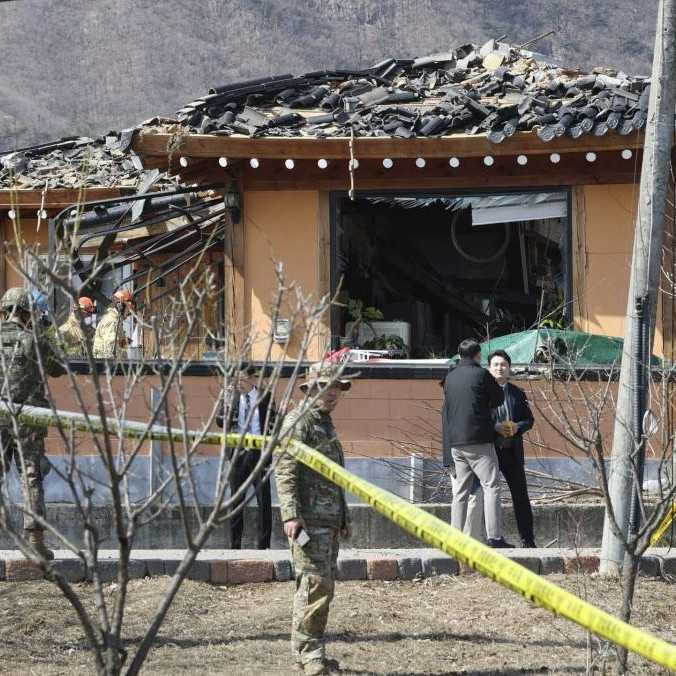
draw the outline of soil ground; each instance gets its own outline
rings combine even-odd
[[[550,673],[560,674],[585,673],[589,655],[585,631],[533,605],[477,575],[429,578],[418,582],[339,582],[328,627],[329,656],[338,660],[344,674],[472,674],[476,675]],[[289,630],[293,583],[276,583],[222,587],[187,581],[178,595],[143,673],[170,676],[181,674],[295,674],[290,654]],[[75,613],[55,588],[45,582],[0,583],[0,673],[76,676],[95,673]],[[639,580],[633,623],[676,642],[676,585],[657,580]],[[132,581],[125,626],[131,652],[145,629],[169,578],[159,578]],[[549,576],[551,580],[613,613],[619,607],[619,583],[591,576]],[[615,653],[592,638],[592,653],[599,673],[608,672]],[[631,657],[631,674],[654,674],[667,672],[636,657]],[[91,585],[76,585],[77,590],[91,608]],[[114,584],[106,592],[114,594]]]

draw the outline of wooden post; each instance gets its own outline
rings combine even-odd
[[[7,248],[5,243],[6,241],[6,217],[3,215],[0,219],[0,297],[7,290],[6,266]]]
[[[245,280],[244,276],[245,262],[245,230],[243,220],[240,216],[239,223],[234,223],[231,217],[227,215],[229,222],[226,228],[224,240],[224,295],[226,334],[228,341],[227,349],[232,357],[238,355],[244,341],[243,335],[245,318]]]
[[[676,90],[673,77],[676,70],[676,0],[661,0],[659,5],[645,144],[641,174],[639,204],[635,235],[625,324],[624,341],[613,441],[613,452],[609,480],[610,497],[615,518],[621,531],[626,536],[628,532],[629,515],[634,477],[632,458],[634,451],[632,408],[632,360],[635,353],[633,324],[636,320],[635,305],[637,297],[646,298],[645,313],[649,326],[649,345],[652,351],[654,337],[658,290],[660,283],[664,226],[668,189],[671,180],[670,165],[674,135],[674,112],[676,104]],[[624,543],[611,530],[609,516],[605,516],[600,567],[601,574],[614,575],[620,571],[624,557]]]
[[[317,285],[319,298],[331,293],[331,251],[330,204],[329,193],[322,190],[319,194],[318,243],[318,281]],[[331,350],[331,315],[330,311],[325,314],[318,340],[318,348],[317,359],[321,359],[325,353]]]

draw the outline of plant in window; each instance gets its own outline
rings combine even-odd
[[[563,295],[558,288],[556,291],[545,295],[542,314],[543,318],[538,323],[538,328],[545,328],[561,330],[565,330],[567,326],[564,310],[565,308],[565,303]]]
[[[352,324],[350,335],[352,345],[357,346],[359,342],[359,326],[364,323],[371,328],[374,334],[377,333],[370,322],[383,320],[384,316],[382,311],[373,306],[365,306],[364,301],[359,299],[351,298],[347,292],[343,292],[338,296],[337,303],[345,307],[353,323]]]
[[[407,352],[407,346],[401,337],[396,335],[386,335],[382,334],[366,342],[361,346],[365,349],[372,349],[398,351]]]

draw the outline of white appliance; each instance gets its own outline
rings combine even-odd
[[[410,339],[411,333],[411,326],[409,322],[395,321],[374,321],[372,322],[361,322],[359,327],[358,340],[360,347],[366,342],[380,336],[387,336],[394,335],[400,337],[409,350],[411,345]],[[349,338],[352,334],[353,321],[346,324],[346,336]]]

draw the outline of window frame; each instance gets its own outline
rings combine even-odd
[[[564,278],[564,316],[568,325],[574,321],[573,302],[573,255],[572,188],[564,186],[540,186],[535,188],[497,188],[491,189],[479,188],[436,190],[415,189],[403,190],[372,190],[354,191],[355,199],[370,197],[393,197],[444,198],[474,197],[532,193],[560,193],[566,195],[566,216],[564,220],[565,233],[562,250],[562,266]],[[330,252],[329,256],[331,297],[335,297],[338,289],[338,252],[337,229],[341,202],[350,197],[347,190],[329,192]],[[340,337],[338,330],[340,309],[333,303],[330,310],[330,343],[332,351],[340,348]],[[372,363],[368,366],[383,368],[392,366],[392,362],[385,364]],[[422,366],[425,360],[411,359],[406,362],[416,369],[415,362],[420,361]]]

